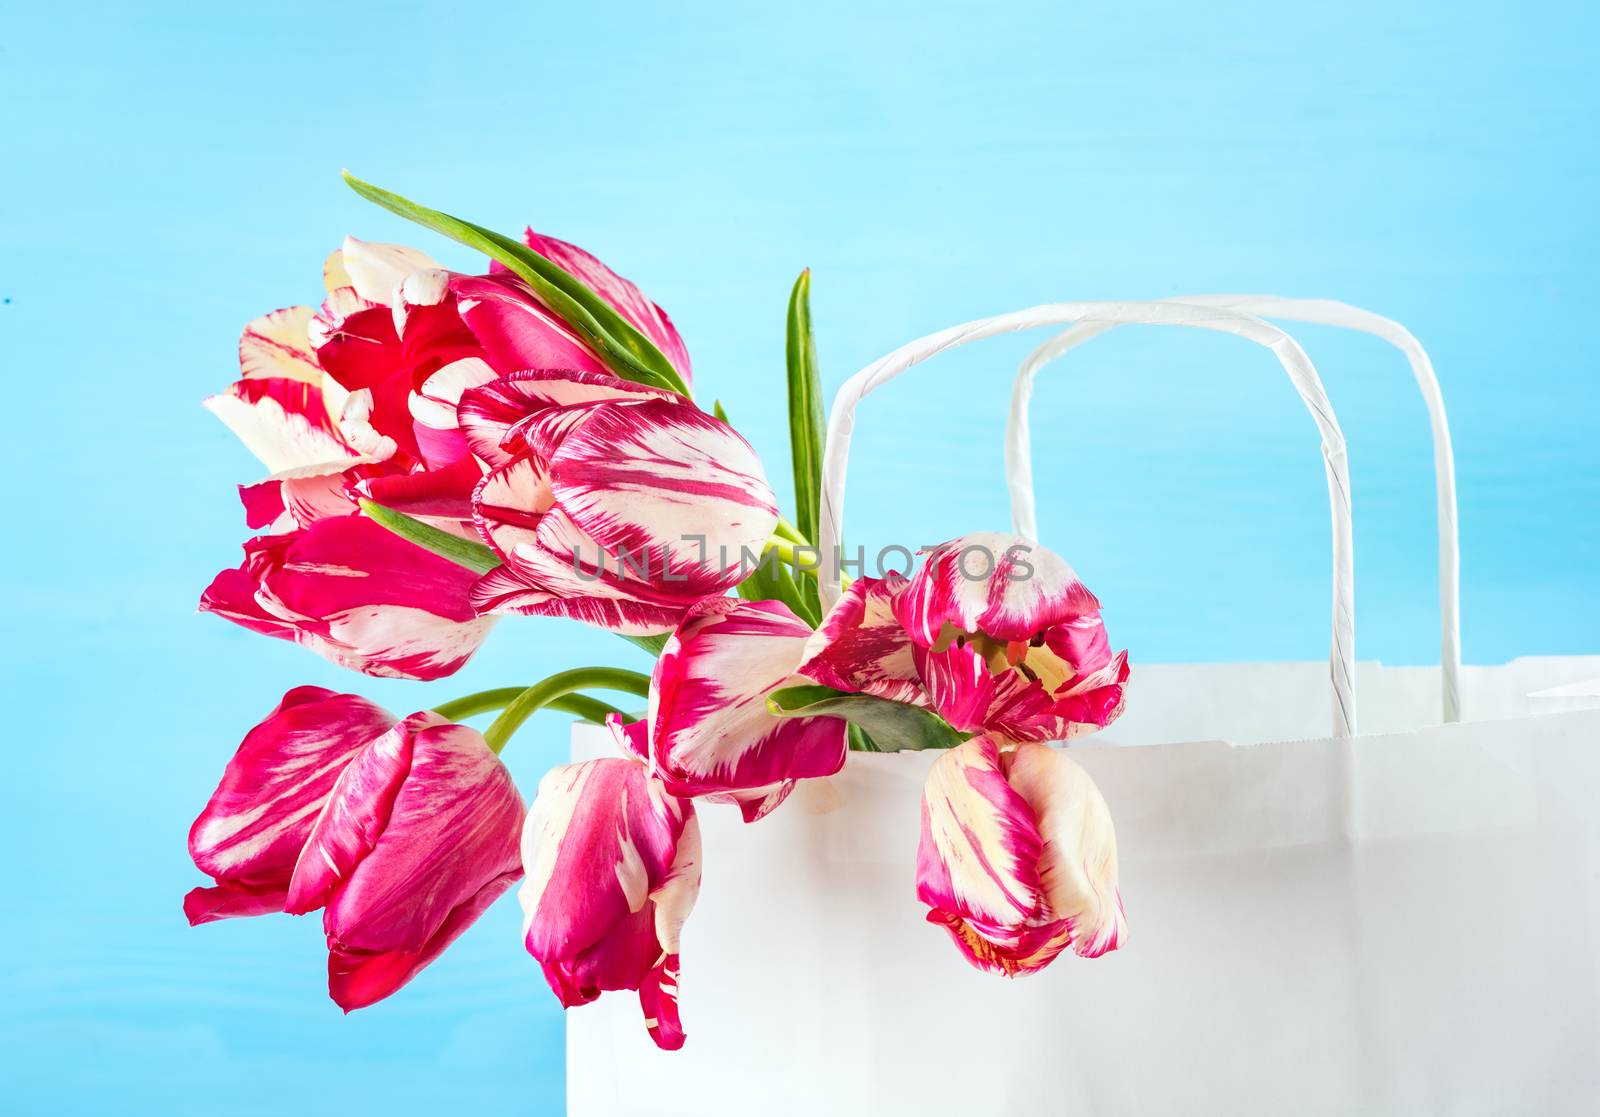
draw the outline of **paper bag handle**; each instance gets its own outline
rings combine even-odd
[[[980,339],[1031,328],[1082,323],[1110,328],[1122,324],[1171,325],[1229,333],[1269,348],[1277,358],[1319,428],[1330,502],[1333,574],[1330,667],[1333,736],[1346,737],[1357,732],[1354,660],[1354,593],[1350,494],[1345,441],[1316,370],[1302,348],[1286,332],[1255,317],[1226,309],[1169,302],[1077,301],[1041,305],[952,327],[901,346],[854,374],[836,393],[831,407],[824,458],[818,544],[822,559],[820,575],[822,605],[828,609],[840,596],[839,542],[842,538],[846,473],[856,408],[864,397],[917,364],[943,352]]]
[[[1418,340],[1398,322],[1339,301],[1251,295],[1181,296],[1167,301],[1226,309],[1262,317],[1338,327],[1369,334],[1391,344],[1407,358],[1427,410],[1432,433],[1436,487],[1440,619],[1441,705],[1444,722],[1460,720],[1459,536],[1457,524],[1454,458],[1444,404],[1431,361]],[[1038,538],[1031,464],[1029,409],[1034,378],[1046,366],[1079,345],[1115,327],[1112,323],[1083,321],[1040,345],[1021,365],[1015,379],[1005,445],[1007,479],[1011,497],[1014,530],[1031,539]]]

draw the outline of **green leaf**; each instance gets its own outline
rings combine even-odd
[[[736,589],[740,597],[748,601],[778,600],[788,606],[794,614],[813,628],[819,626],[821,616],[820,605],[815,599],[815,581],[802,574],[802,581],[797,581],[790,563],[784,560],[776,549],[770,546],[763,552],[763,559]]]
[[[619,634],[624,639],[647,652],[653,657],[659,657],[671,635],[663,633],[654,635],[638,636]]]
[[[369,518],[393,533],[431,552],[479,574],[484,574],[502,564],[499,556],[490,548],[483,544],[467,540],[370,500],[363,499],[358,502],[361,509]]]
[[[776,717],[830,716],[843,718],[869,735],[877,751],[889,752],[954,747],[968,736],[960,733],[937,715],[917,707],[863,694],[854,694],[819,685],[801,685],[777,689],[767,697],[767,709]]]
[[[807,268],[801,272],[794,285],[788,307],[787,324],[787,374],[788,404],[796,509],[796,525],[807,541],[816,542],[821,495],[821,464],[826,430],[821,386],[810,312],[810,274]]]
[[[419,204],[364,181],[345,171],[342,177],[359,195],[405,218],[440,233],[493,258],[524,280],[541,300],[580,335],[619,377],[689,395],[685,382],[657,347],[580,279],[515,239]]]
[[[713,414],[715,418],[722,422],[731,426],[728,415],[720,399],[713,400]]]

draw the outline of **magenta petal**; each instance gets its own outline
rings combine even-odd
[[[530,228],[525,233],[526,244],[580,279],[657,346],[687,385],[692,377],[689,355],[678,332],[665,311],[648,299],[636,285],[620,276],[591,254],[577,246],[536,232]]]
[[[680,1020],[678,1004],[678,990],[679,956],[675,953],[666,955],[649,972],[640,986],[640,1001],[649,1034],[660,1049],[667,1050],[680,1050],[684,1044],[685,1034]]]
[[[350,760],[313,827],[297,861],[284,908],[292,914],[303,914],[325,906],[332,894],[376,844],[387,825],[393,803],[410,769],[413,734],[420,716],[422,726],[443,720],[436,715],[424,714],[405,719],[365,747]]]
[[[983,657],[970,645],[956,641],[939,653],[917,645],[914,650],[914,658],[929,699],[935,710],[955,728],[966,731],[982,729],[995,693],[996,681]]]
[[[453,910],[420,951],[408,952],[397,950],[366,952],[348,948],[330,941],[328,964],[330,997],[346,1012],[369,1006],[394,993],[434,960],[514,883],[520,872],[510,872],[488,882],[470,899]]]
[[[525,369],[575,369],[598,373],[607,372],[605,365],[569,326],[540,303],[520,280],[504,272],[485,276],[452,276],[450,283],[461,319],[478,341],[489,364],[502,375]]]
[[[376,675],[430,679],[453,673],[469,658],[486,635],[492,621],[478,616],[468,599],[473,573],[406,541],[362,516],[342,516],[318,521],[305,530],[255,539],[246,544],[246,562],[240,569],[220,573],[202,597],[201,607],[263,634],[293,640],[346,667]]]
[[[727,795],[744,805],[747,820],[760,817],[778,805],[795,779],[830,776],[843,766],[847,748],[846,725],[840,718],[776,718],[767,711],[766,696],[792,679],[812,630],[780,602],[744,602],[729,598],[710,598],[695,606],[663,651],[652,679],[650,747],[656,770],[668,789],[679,795]]]
[[[281,887],[240,885],[226,883],[213,887],[196,887],[186,894],[183,903],[184,914],[192,927],[226,918],[283,912],[287,889]]]
[[[937,644],[946,625],[967,633],[981,632],[1002,641],[1026,640],[1051,626],[1098,610],[1100,605],[1062,558],[1018,535],[989,532],[968,534],[933,549],[896,605],[901,621],[915,642],[926,648]]]
[[[341,695],[316,687],[299,687],[287,693],[276,709],[248,734],[229,763],[214,794],[190,830],[189,847],[196,866],[219,882],[216,889],[196,889],[184,902],[191,921],[280,909],[298,856],[322,808],[351,758],[395,723],[392,715],[356,695]]]
[[[893,701],[926,705],[926,699],[913,655],[911,639],[895,614],[894,602],[907,586],[904,577],[892,573],[881,579],[859,578],[848,587],[806,645],[799,673],[824,685],[856,693],[866,693]]]

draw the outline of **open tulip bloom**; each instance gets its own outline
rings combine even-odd
[[[433,681],[458,672],[502,617],[585,624],[615,633],[656,657],[649,674],[608,666],[575,667],[541,681],[458,696],[401,719],[358,696],[298,686],[243,738],[189,836],[192,859],[212,881],[183,900],[192,924],[245,915],[322,913],[331,997],[346,1011],[371,1005],[406,985],[519,879],[525,946],[563,1006],[582,1005],[611,990],[636,992],[649,1036],[662,1048],[679,1048],[682,940],[702,879],[699,803],[733,804],[751,824],[780,808],[798,781],[835,775],[853,751],[933,750],[917,843],[916,895],[972,966],[1009,977],[1037,972],[1066,951],[1089,959],[1116,948],[1126,936],[1110,811],[1087,772],[1050,744],[1106,727],[1123,709],[1128,657],[1111,649],[1097,601],[1063,559],[1019,536],[976,532],[927,551],[914,571],[855,579],[824,616],[816,551],[823,435],[821,393],[810,330],[808,273],[802,273],[789,300],[788,378],[795,517],[783,517],[758,455],[721,412],[691,398],[689,354],[666,312],[582,248],[529,230],[519,239],[490,232],[346,176],[362,196],[488,256],[480,274],[452,273],[415,248],[348,239],[323,263],[324,301],[273,311],[246,325],[239,346],[240,379],[206,402],[266,470],[239,489],[250,537],[241,566],[222,570],[202,594],[201,609],[368,675]],[[527,808],[498,754],[531,714],[547,707],[611,727],[618,755],[551,770]],[[616,690],[645,703],[638,718],[586,692]],[[482,733],[463,722],[497,712]]]

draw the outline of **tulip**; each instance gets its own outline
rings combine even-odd
[[[368,743],[349,760],[306,838],[289,884],[283,910],[297,915],[324,908],[330,995],[346,1012],[377,1002],[406,984],[472,924],[520,875],[518,838],[524,806],[507,770],[477,731],[427,711],[408,717]]]
[[[477,616],[468,598],[474,573],[402,539],[364,517],[342,516],[319,521],[303,531],[260,537],[247,543],[242,566],[219,573],[202,596],[200,607],[256,632],[296,642],[340,665],[372,675],[428,680],[451,674],[464,664],[488,633],[494,619]]]
[[[942,754],[931,768],[924,793],[917,873],[917,895],[930,909],[927,921],[944,926],[968,961],[981,970],[1009,976],[1037,972],[1068,948],[1081,957],[1095,957],[1119,947],[1127,932],[1118,890],[1115,836],[1107,806],[1091,778],[1062,751],[1029,742],[1002,752],[994,739],[980,735]]]
[[[727,424],[702,412],[680,395],[592,373],[528,371],[463,392],[459,412],[462,431],[473,451],[493,466],[473,495],[474,513],[483,538],[505,561],[475,584],[471,597],[481,612],[567,616],[631,636],[670,632],[699,599],[724,593],[742,580],[777,524],[776,502],[754,450]]]
[[[453,429],[448,413],[463,386],[526,369],[577,369],[609,376],[606,366],[571,327],[542,304],[519,278],[496,265],[487,276],[449,273],[422,254],[400,246],[367,244],[349,237],[330,263],[330,296],[309,324],[309,341],[319,363],[358,406],[353,414],[348,403],[342,415],[348,437],[379,459],[399,453],[435,468],[453,459],[449,451],[461,449],[458,439],[432,440],[432,431]],[[688,381],[689,357],[671,320],[634,286],[578,247],[527,230],[528,245],[578,277],[650,338]]]
[[[699,890],[701,845],[693,803],[670,794],[635,760],[609,758],[558,767],[544,777],[522,832],[522,861],[525,879],[519,890],[527,951],[542,964],[546,980],[565,1008],[588,1003],[607,990],[637,990],[650,1036],[662,1049],[677,1050],[685,1040],[678,1009],[679,935]]]
[[[306,685],[287,692],[277,707],[246,736],[227,766],[218,787],[189,832],[189,849],[196,866],[215,880],[215,887],[195,888],[185,897],[184,910],[191,924],[282,910],[295,865],[322,807],[348,761],[368,743],[388,731],[396,720],[384,710],[357,696]]]
[[[912,578],[859,579],[839,600],[808,647],[801,673],[827,685],[930,706],[960,731],[989,733],[1008,741],[1065,740],[1109,725],[1122,712],[1128,668],[1125,652],[1112,653],[1096,600],[1062,558],[1017,536],[981,532],[935,547]]]
[[[787,797],[798,779],[830,776],[842,768],[847,754],[847,722],[833,717],[776,718],[767,711],[766,696],[791,682],[812,629],[778,601],[746,602],[720,597],[707,599],[694,606],[663,649],[652,675],[647,719],[626,726],[613,717],[611,725],[621,745],[650,763],[652,772],[672,794],[738,803],[747,822],[766,816]]]

